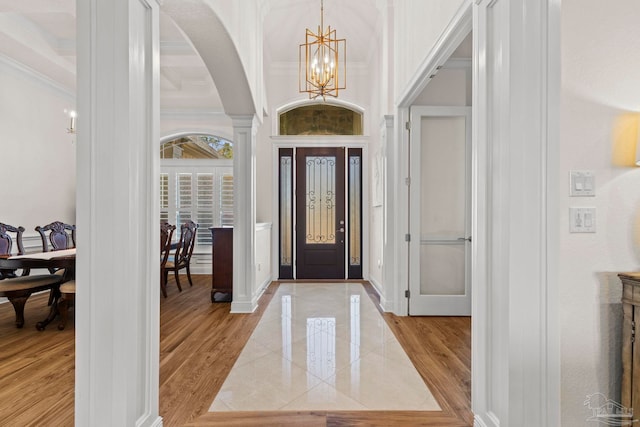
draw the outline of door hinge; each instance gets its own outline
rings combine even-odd
[[[409,234],[405,234],[405,240],[406,242],[410,242],[411,240],[411,235]]]
[[[409,121],[408,120],[405,124],[405,126],[406,130],[410,130],[411,128],[411,122]]]
[[[631,324],[631,342],[633,343],[635,340],[635,336],[636,328],[635,321],[632,321]]]
[[[411,179],[412,178],[408,177],[406,178],[405,179],[405,185],[410,186],[411,184]]]
[[[405,290],[405,296],[406,298],[410,298],[410,290]]]

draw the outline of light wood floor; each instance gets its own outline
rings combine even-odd
[[[443,410],[431,412],[385,411],[320,411],[296,412],[208,413],[208,408],[279,284],[273,283],[260,301],[260,307],[256,313],[230,315],[228,303],[211,304],[209,298],[210,276],[195,276],[194,287],[184,286],[181,294],[170,279],[168,298],[161,301],[160,380],[160,413],[166,426],[437,426],[470,426],[474,422],[470,407],[470,319],[452,317],[399,317],[389,314],[383,316],[431,390]],[[66,331],[59,331],[52,324],[43,332],[36,331],[35,323],[46,315],[47,295],[37,295],[29,300],[25,311],[26,325],[20,330],[15,328],[13,310],[10,304],[0,304],[0,426],[73,426],[74,324],[70,319]],[[375,301],[371,285],[365,285]]]

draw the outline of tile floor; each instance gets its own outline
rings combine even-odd
[[[440,410],[438,404],[361,285],[357,283],[319,284],[282,283],[274,296],[211,406],[209,411],[319,410]]]

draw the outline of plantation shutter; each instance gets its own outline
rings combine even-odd
[[[196,210],[196,221],[199,225],[200,230],[196,233],[197,239],[196,245],[207,245],[212,243],[211,233],[207,229],[214,226],[214,173],[198,173],[196,184],[197,191]]]
[[[193,196],[192,173],[178,173],[176,176],[177,180],[176,203],[176,226],[179,231],[180,225],[184,223],[185,221],[193,219],[192,213],[193,205]]]
[[[169,173],[161,173],[160,176],[160,223],[169,222]]]
[[[172,237],[176,242],[180,237],[180,225],[189,220],[196,222],[200,227],[196,235],[196,246],[202,248],[211,248],[211,238],[210,227],[233,226],[233,169],[227,165],[210,165],[195,167],[186,167],[180,165],[162,167],[160,175],[160,221],[176,225],[176,231]]]
[[[234,206],[233,183],[233,175],[226,173],[221,175],[220,186],[220,216],[221,226],[233,226],[234,220]]]

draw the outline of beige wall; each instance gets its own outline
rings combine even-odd
[[[562,71],[559,204],[559,271],[558,284],[560,288],[562,415],[562,426],[584,426],[590,411],[582,404],[588,394],[599,392],[614,400],[619,400],[621,287],[615,273],[640,268],[640,169],[632,165],[637,136],[640,105],[640,44],[640,27],[636,19],[640,16],[640,3],[635,0],[604,2],[597,0],[563,0],[562,5]],[[596,208],[597,233],[593,234],[569,234],[568,207],[592,206]],[[569,170],[592,170],[596,177],[596,197],[580,198],[568,196]]]

